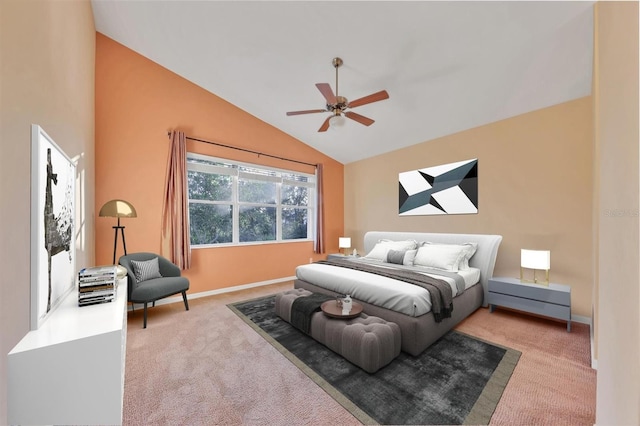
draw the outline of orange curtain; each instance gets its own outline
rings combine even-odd
[[[173,131],[171,135],[170,149],[167,167],[163,207],[162,230],[162,241],[161,248],[163,256],[169,259],[181,269],[189,269],[191,265],[190,237],[186,159],[186,136],[184,132]]]
[[[320,254],[325,253],[324,234],[324,213],[323,190],[323,164],[317,164],[316,167],[317,194],[316,205],[316,216],[317,220],[316,223],[314,247],[314,252]]]

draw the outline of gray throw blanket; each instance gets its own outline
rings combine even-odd
[[[334,299],[333,297],[317,293],[313,293],[313,294],[296,298],[292,303],[291,312],[291,323],[293,326],[307,334],[310,334],[311,322],[311,318],[314,313],[320,310],[323,302]]]
[[[431,311],[432,311],[436,322],[440,322],[445,318],[450,318],[453,310],[453,297],[450,285],[446,282],[417,272],[398,269],[391,269],[349,260],[337,259],[333,260],[323,260],[316,262],[333,266],[337,266],[367,272],[417,285],[427,290],[430,295],[432,306]]]

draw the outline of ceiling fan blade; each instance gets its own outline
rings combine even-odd
[[[382,90],[373,94],[360,98],[350,102],[348,106],[352,108],[379,101],[390,98],[386,90]]]
[[[314,113],[326,112],[328,110],[324,109],[316,109],[314,110],[307,110],[295,111],[287,112],[286,115],[289,116]]]
[[[329,128],[329,124],[330,120],[333,116],[334,115],[330,115],[324,122],[320,128],[319,128],[318,132],[325,132]]]
[[[316,86],[318,89],[322,94],[326,100],[328,104],[332,105],[337,103],[336,97],[333,91],[328,83],[317,83]]]
[[[353,112],[352,111],[348,111],[344,113],[345,116],[366,126],[369,126],[375,122],[375,121],[371,119]]]

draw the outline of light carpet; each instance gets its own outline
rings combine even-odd
[[[159,305],[149,310],[149,324],[147,329],[142,329],[142,311],[128,312],[126,365],[123,417],[123,425],[264,425],[275,426],[336,424],[342,426],[356,426],[362,424],[334,399],[228,308],[228,304],[293,289],[292,281],[190,300],[190,311],[185,311],[182,302]],[[574,323],[569,334],[565,323],[499,309],[492,313],[486,308],[478,310],[457,326],[456,330],[520,351],[522,355],[491,419],[491,425],[591,425],[595,424],[596,372],[591,367],[589,325]]]

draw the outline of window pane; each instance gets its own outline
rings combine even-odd
[[[204,164],[214,166],[229,168],[234,168],[234,165],[226,162],[222,162],[212,157],[203,156],[203,155],[187,153],[187,163]]]
[[[239,234],[240,242],[269,241],[276,240],[276,207],[257,207],[241,206],[239,212]]]
[[[282,204],[285,205],[308,206],[308,187],[303,187],[286,185],[282,185]]]
[[[251,180],[239,179],[239,202],[247,202],[269,204],[276,204],[276,183],[272,182],[253,181]]]
[[[282,231],[283,235],[282,238],[286,240],[291,239],[307,239],[307,229],[308,231],[307,222],[308,210],[301,208],[282,208]]]
[[[215,204],[189,203],[190,225],[190,236],[192,245],[215,244],[228,243],[232,242],[232,206],[227,204],[223,205]]]
[[[232,187],[233,178],[231,176],[198,172],[194,171],[188,171],[188,181],[189,199],[202,200],[231,201]]]
[[[301,182],[309,182],[309,178],[306,176],[293,173],[286,173],[282,172],[282,178],[287,180],[291,180]]]
[[[242,172],[249,173],[262,176],[278,176],[281,174],[280,173],[270,170],[260,168],[245,166],[239,166],[238,169]]]

